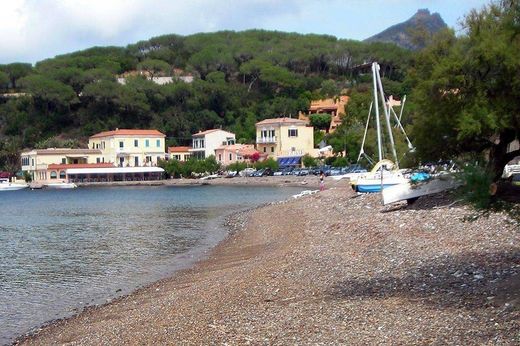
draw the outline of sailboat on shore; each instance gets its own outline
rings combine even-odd
[[[378,162],[370,172],[364,175],[351,179],[351,184],[355,191],[364,193],[379,192],[388,187],[405,183],[409,180],[404,175],[405,170],[400,170],[390,121],[391,111],[391,106],[386,102],[379,72],[379,65],[375,61],[372,65],[374,100],[370,108],[364,136],[358,160],[364,155],[364,147],[373,104],[375,111],[376,128],[378,149]],[[388,136],[394,160],[394,162],[383,158],[383,153],[382,132],[381,128],[379,108],[379,98],[380,96],[383,107],[385,123],[388,131]],[[400,123],[399,119],[395,117],[399,126],[404,134],[404,130]],[[408,147],[413,151],[413,148],[407,136]]]

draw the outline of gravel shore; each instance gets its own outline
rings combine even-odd
[[[128,344],[221,345],[243,345],[344,344],[353,345],[398,344],[422,344],[507,345],[520,344],[520,225],[505,214],[493,213],[485,217],[474,218],[475,212],[446,195],[437,195],[420,199],[412,205],[400,204],[382,207],[379,195],[356,196],[344,181],[334,184],[329,181],[326,191],[240,213],[228,221],[231,233],[227,240],[218,245],[209,257],[191,268],[104,306],[87,309],[75,317],[57,322],[18,342],[24,345],[70,344],[75,345]],[[309,189],[316,188],[314,180]]]

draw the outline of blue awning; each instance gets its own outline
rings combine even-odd
[[[279,157],[277,160],[280,166],[292,166],[300,164],[301,156],[296,156],[294,157]]]

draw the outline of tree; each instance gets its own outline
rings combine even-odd
[[[313,167],[317,165],[317,160],[313,157],[307,154],[305,154],[302,158],[302,162],[304,167]]]
[[[149,76],[153,79],[155,77],[160,74],[167,74],[170,72],[170,68],[171,68],[169,64],[161,60],[153,59],[145,59],[145,60],[138,64],[137,67],[139,70],[148,72]]]
[[[0,71],[0,91],[3,90],[7,90],[9,83],[10,82],[9,77],[7,74],[7,73]]]
[[[27,76],[32,73],[32,65],[27,63],[13,63],[9,64],[0,66],[0,70],[6,73],[9,77],[10,82],[13,89],[17,89],[17,81],[21,78]]]
[[[488,165],[495,175],[495,179],[499,178],[506,163],[520,154],[520,150],[508,151],[508,145],[514,140],[520,137],[520,84],[520,41],[518,20],[520,9],[516,1],[504,1],[486,6],[479,11],[473,10],[465,18],[466,35],[457,38],[452,31],[445,31],[434,39],[434,43],[423,51],[417,58],[411,75],[416,81],[415,96],[418,106],[414,122],[414,132],[418,149],[423,159],[435,159],[451,157],[465,153],[487,153]]]
[[[314,114],[310,115],[310,124],[315,128],[328,131],[328,130],[330,126],[331,118],[332,118],[331,114],[323,113],[321,114]]]

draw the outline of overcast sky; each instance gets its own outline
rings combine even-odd
[[[222,30],[243,30],[255,28],[292,32],[328,34],[341,38],[361,40],[371,36],[392,25],[408,20],[419,8],[427,8],[432,12],[438,12],[450,27],[457,28],[459,20],[472,8],[480,8],[490,0],[292,0],[78,0],[1,0],[0,21],[0,64],[20,61],[32,63],[61,54],[96,46],[118,45],[122,46],[156,36],[173,33],[187,35],[198,32],[210,32]]]

